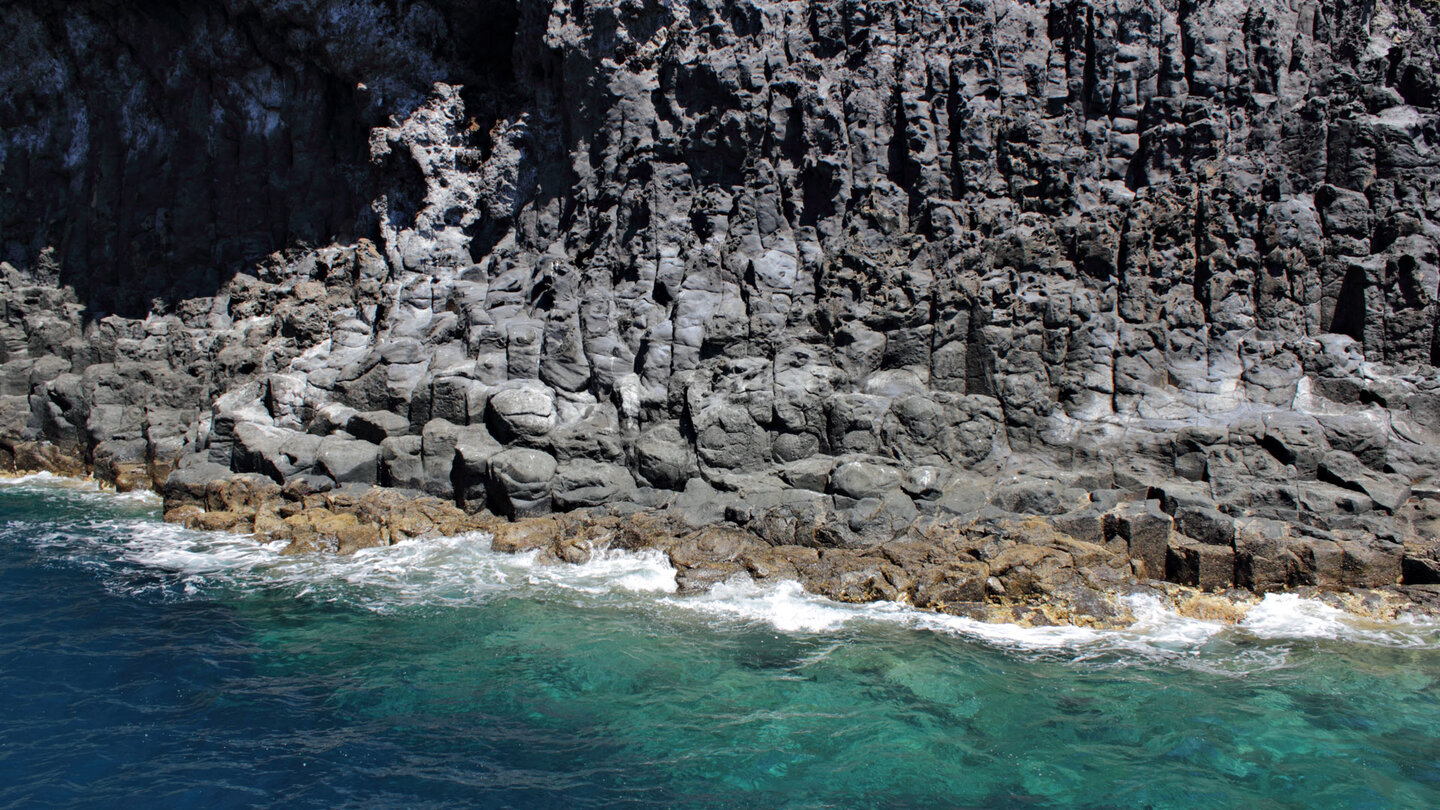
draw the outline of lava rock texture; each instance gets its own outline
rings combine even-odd
[[[0,25],[14,33],[0,72],[1,446],[16,469],[93,470],[125,487],[245,473],[285,486],[295,504],[337,487],[391,486],[522,519],[573,509],[667,515],[698,529],[722,524],[772,545],[905,560],[948,547],[943,578],[877,592],[945,606],[1054,582],[1034,571],[1100,565],[1201,587],[1371,586],[1440,583],[1440,308],[1440,7],[1432,0],[1018,2],[1014,0],[570,0],[563,2],[336,0],[40,3],[0,3]],[[1013,521],[1039,516],[1059,538],[1040,554]],[[704,557],[714,579],[731,573],[719,551]]]

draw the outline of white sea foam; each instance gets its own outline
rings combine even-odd
[[[1106,630],[1068,626],[1036,627],[991,623],[925,611],[897,603],[841,604],[810,593],[793,581],[758,583],[742,578],[723,582],[705,594],[676,595],[675,571],[660,552],[601,551],[583,565],[543,564],[532,554],[512,555],[491,551],[489,535],[477,533],[445,538],[408,540],[391,547],[364,550],[350,556],[318,554],[284,556],[282,543],[261,544],[246,536],[193,531],[149,520],[116,520],[92,522],[89,532],[29,533],[30,541],[87,564],[115,564],[159,574],[187,594],[212,593],[219,589],[237,593],[284,592],[296,598],[350,604],[383,613],[406,608],[476,605],[501,596],[560,597],[579,604],[629,604],[645,611],[658,609],[681,621],[686,615],[725,625],[766,625],[782,633],[821,634],[879,624],[942,634],[1012,649],[1060,654],[1080,659],[1114,656],[1171,659],[1204,658],[1220,644],[1233,657],[1239,653],[1234,641],[1267,642],[1260,659],[1246,664],[1247,669],[1283,663],[1285,641],[1327,639],[1390,646],[1440,646],[1440,623],[1428,619],[1386,623],[1364,620],[1325,604],[1291,594],[1267,596],[1235,627],[1182,616],[1156,596],[1128,597],[1126,605],[1137,621],[1126,629]],[[44,475],[31,478],[32,485],[57,488],[69,484]],[[70,490],[77,498],[118,497],[112,494]]]
[[[42,471],[11,477],[0,477],[0,487],[26,487],[69,488],[93,491],[99,491],[98,484],[92,479],[73,478],[61,476],[46,471]]]
[[[1248,612],[1238,626],[1258,637],[1267,639],[1288,638],[1339,638],[1347,629],[1343,611],[1315,600],[1304,599],[1294,594],[1270,594]]]
[[[353,555],[281,555],[282,543],[262,545],[245,536],[190,531],[172,525],[135,521],[117,521],[123,559],[136,565],[173,572],[193,587],[222,586],[243,591],[290,588],[298,597],[350,603],[383,613],[406,606],[479,604],[497,595],[527,590],[535,594],[569,594],[581,600],[620,597],[726,623],[765,624],[782,633],[819,634],[875,623],[933,632],[1018,650],[1064,652],[1085,658],[1126,653],[1165,658],[1200,655],[1218,637],[1242,634],[1265,640],[1333,639],[1391,646],[1440,646],[1440,624],[1424,621],[1382,623],[1364,620],[1320,602],[1291,594],[1266,596],[1236,627],[1183,616],[1154,596],[1129,596],[1125,603],[1137,620],[1131,627],[1111,631],[1071,626],[1032,627],[990,622],[920,610],[899,603],[842,604],[808,592],[796,581],[757,583],[741,577],[720,583],[705,594],[676,595],[675,570],[660,552],[601,551],[582,565],[538,563],[535,554],[509,555],[490,550],[488,535],[478,533],[445,538],[407,540],[391,547],[363,550]]]
[[[157,507],[163,505],[163,499],[161,495],[151,490],[138,489],[123,493],[111,493],[111,497],[123,502],[130,502]]]
[[[70,496],[90,500],[95,498],[158,507],[164,501],[159,494],[147,489],[138,489],[123,493],[116,493],[102,488],[99,482],[92,478],[80,478],[61,476],[45,471],[10,477],[0,477],[0,488],[10,488],[40,493],[49,492],[63,492]]]
[[[1239,629],[1262,639],[1319,639],[1348,641],[1400,647],[1440,646],[1440,623],[1432,619],[1409,617],[1394,621],[1380,621],[1352,614],[1314,599],[1306,599],[1294,594],[1268,594],[1259,604],[1252,608],[1238,625]]]
[[[247,536],[191,531],[173,525],[134,521],[114,521],[112,531],[119,540],[120,559],[133,565],[169,572],[191,587],[218,587],[245,592],[282,588],[301,598],[350,603],[381,612],[421,605],[461,605],[482,603],[494,595],[524,587],[549,592],[564,591],[594,596],[616,593],[672,592],[675,588],[674,570],[661,554],[650,552],[636,555],[605,550],[583,565],[539,565],[534,554],[512,555],[491,551],[489,534],[474,533],[442,538],[409,539],[389,547],[365,549],[348,556],[324,554],[283,555],[284,542],[261,544]]]
[[[759,584],[743,579],[733,579],[714,586],[709,592],[690,596],[678,596],[668,600],[672,606],[713,616],[750,622],[763,622],[782,632],[803,632],[814,633],[834,630],[864,615],[865,609],[836,603],[806,592],[801,584],[793,581]]]

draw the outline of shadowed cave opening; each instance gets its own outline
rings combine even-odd
[[[113,313],[136,318],[185,298],[212,296],[232,277],[275,251],[378,235],[372,202],[384,189],[413,186],[415,178],[387,162],[371,164],[369,130],[409,113],[436,80],[462,85],[481,139],[500,115],[514,85],[513,54],[520,14],[515,0],[423,2],[317,0],[304,15],[261,2],[89,2],[59,5],[32,0],[0,7],[0,23],[28,41],[44,68],[5,82],[18,89],[0,102],[0,259],[30,270],[47,247],[62,284],[76,288],[91,320]]]

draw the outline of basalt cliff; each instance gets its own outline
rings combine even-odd
[[[171,519],[288,540],[295,549],[354,549],[414,535],[487,527],[500,546],[580,559],[603,545],[664,548],[689,588],[737,575],[798,578],[839,599],[891,598],[963,613],[1044,601],[1104,617],[1103,593],[1148,582],[1212,589],[1391,589],[1432,601],[1440,574],[1440,9],[1434,0],[1033,0],[86,0],[66,4],[4,0],[0,27],[10,33],[0,81],[0,462],[163,490]]]

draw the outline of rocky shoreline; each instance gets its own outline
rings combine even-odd
[[[441,499],[412,491],[357,485],[319,491],[297,483],[282,487],[266,477],[197,466],[170,477],[160,489],[164,520],[198,530],[249,534],[259,543],[284,542],[283,554],[348,554],[405,541],[484,532],[497,552],[534,555],[540,564],[583,564],[605,550],[661,552],[675,570],[679,593],[697,593],[738,577],[758,582],[795,581],[814,594],[845,603],[890,602],[986,622],[1036,627],[1062,625],[1108,629],[1127,627],[1137,620],[1132,597],[1148,596],[1182,616],[1226,624],[1240,621],[1265,592],[1286,592],[1321,601],[1360,618],[1384,622],[1409,617],[1440,617],[1440,586],[1366,581],[1354,560],[1342,556],[1307,583],[1260,590],[1178,579],[1204,576],[1191,555],[1192,540],[1157,529],[1155,511],[1161,502],[1122,501],[1099,519],[1103,542],[1089,542],[1041,517],[932,517],[907,526],[887,543],[868,546],[825,545],[836,536],[819,512],[806,525],[794,509],[764,509],[759,521],[735,522],[742,499],[690,492],[665,507],[612,506],[581,509],[569,513],[507,519],[485,511],[470,513]],[[96,469],[101,486],[134,492],[139,475],[115,477]],[[1165,559],[1163,577],[1148,578],[1146,557]]]
[[[738,575],[795,579],[837,600],[893,599],[935,609],[1033,620],[1124,621],[1111,595],[1137,587],[1259,594],[1295,588],[1395,593],[1425,605],[1440,582],[1440,57],[1430,0],[1345,4],[902,2],[513,3],[398,0],[205,1],[164,5],[6,3],[0,21],[18,42],[0,80],[0,298],[0,467],[82,475],[163,492],[174,519],[333,551],[485,525],[501,545],[569,560],[601,544],[664,549],[690,589]]]

